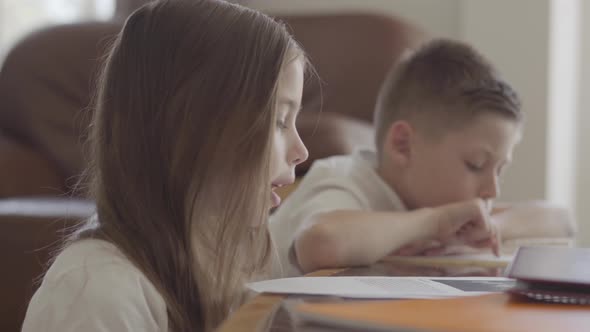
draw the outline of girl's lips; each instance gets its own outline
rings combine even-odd
[[[291,184],[295,181],[286,180],[288,181],[278,181],[271,183],[271,198],[272,206],[273,208],[279,206],[281,202],[281,197],[274,191],[278,188],[282,187],[282,186]]]
[[[294,179],[286,179],[284,180],[277,180],[271,183],[271,185],[273,188],[285,186],[283,185],[289,185],[294,183]]]
[[[281,202],[281,199],[279,195],[273,190],[272,192],[271,190],[271,198],[272,206],[273,208],[279,206]]]

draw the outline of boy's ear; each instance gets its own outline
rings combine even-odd
[[[403,121],[397,121],[391,124],[386,136],[385,148],[388,150],[392,160],[396,164],[402,166],[406,165],[409,161],[412,153],[412,141],[414,133],[414,130],[410,123]]]

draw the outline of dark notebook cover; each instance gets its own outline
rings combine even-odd
[[[517,279],[517,285],[510,292],[535,300],[559,303],[590,305],[590,248],[537,247],[520,247],[507,271],[507,277]]]

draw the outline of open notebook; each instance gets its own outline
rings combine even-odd
[[[268,280],[251,283],[247,285],[251,290],[261,293],[313,295],[333,296],[345,298],[370,299],[397,299],[420,298],[438,298],[462,296],[471,296],[495,292],[502,292],[514,286],[514,280],[497,277],[378,277],[366,276],[344,277],[300,277]]]
[[[512,293],[519,294],[535,300],[563,303],[590,305],[590,248],[566,248],[544,247],[520,247],[513,261],[507,270],[508,277],[516,279],[518,284],[509,291]]]
[[[522,238],[513,240],[504,241],[501,250],[501,256],[497,257],[492,254],[489,249],[475,249],[463,246],[457,246],[453,248],[464,254],[449,254],[438,256],[389,256],[383,259],[383,261],[395,264],[399,263],[426,266],[468,266],[505,268],[511,263],[518,248],[524,246],[560,247],[565,248],[574,246],[572,238]]]

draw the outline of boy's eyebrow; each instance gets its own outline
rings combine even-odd
[[[487,159],[494,159],[494,155],[495,156],[488,148],[484,147],[482,147],[482,150],[485,154]],[[506,159],[502,158],[504,163],[506,164],[510,164],[512,161],[512,155],[508,155]]]

